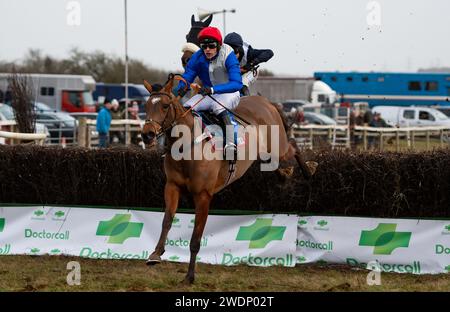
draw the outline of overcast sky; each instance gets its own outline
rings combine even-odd
[[[450,0],[378,0],[379,7],[371,5],[369,0],[279,0],[239,1],[231,0],[221,1],[189,0],[128,0],[129,56],[143,60],[150,65],[167,70],[180,71],[180,50],[190,26],[190,17],[200,8],[209,10],[236,9],[236,14],[227,14],[226,30],[239,32],[254,48],[271,48],[276,55],[264,67],[278,74],[310,76],[316,71],[334,70],[347,71],[415,71],[419,68],[435,66],[450,66]],[[68,0],[0,0],[1,23],[0,30],[0,60],[19,60],[29,48],[40,48],[43,52],[59,58],[66,57],[71,47],[78,47],[85,51],[100,50],[122,56],[124,52],[124,0],[78,0],[81,9],[79,26],[67,25],[68,15],[73,18],[74,10],[67,10]],[[223,14],[214,15],[213,24],[223,30]]]

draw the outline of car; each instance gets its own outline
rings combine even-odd
[[[311,112],[304,112],[304,117],[308,124],[321,125],[336,125],[337,123],[335,120],[323,114]]]
[[[15,119],[14,111],[12,107],[8,105],[1,103],[0,104],[0,121],[14,121]],[[50,137],[50,133],[48,129],[44,124],[36,122],[36,126],[35,133],[45,133],[48,139]],[[6,131],[10,131],[10,126],[6,126],[5,125],[4,130],[2,126],[2,130]]]
[[[289,113],[291,112],[293,108],[298,109],[298,107],[301,107],[305,105],[310,105],[311,103],[307,101],[299,99],[297,100],[288,100],[282,103],[283,111],[287,113]]]
[[[56,111],[46,104],[41,102],[34,102],[34,108],[36,112],[49,112]]]
[[[436,107],[432,107],[438,110],[443,113],[450,118],[450,106],[440,106]]]
[[[45,124],[49,130],[51,139],[51,143],[58,143],[62,142],[62,138],[65,138],[66,143],[74,143],[76,139],[76,130],[78,123],[76,119],[68,114],[64,112],[50,111],[38,111],[36,114],[36,120],[41,123]]]

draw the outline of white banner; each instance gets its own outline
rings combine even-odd
[[[419,274],[430,273],[442,273],[450,271],[450,221],[340,217],[300,217],[293,215],[265,215],[220,216],[209,215],[197,261],[211,264],[228,265],[245,264],[259,266],[279,265],[291,267],[299,263],[322,262],[327,263],[344,263],[365,268],[369,262],[376,261],[382,271]],[[0,255],[26,254],[31,255],[67,255],[105,259],[137,259],[146,260],[155,247],[159,238],[163,216],[162,212],[89,208],[47,207],[37,206],[33,207],[0,207]],[[189,245],[194,223],[194,214],[176,214],[166,241],[164,260],[188,263],[190,254]]]
[[[342,263],[366,268],[369,262],[376,262],[379,269],[384,272],[413,273],[417,274],[432,273],[444,273],[450,271],[450,221],[436,220],[390,219],[374,218],[340,217],[312,217],[300,217],[298,222],[297,259],[299,263],[317,262]]]
[[[154,249],[160,236],[163,214],[159,212],[134,211],[110,209],[50,207],[2,207],[0,211],[0,243],[0,254],[58,255],[62,254],[92,258],[117,259],[146,259]],[[296,265],[296,257],[297,217],[284,215],[217,216],[210,215],[201,242],[201,247],[197,260],[204,263],[230,265],[245,263],[249,265],[264,266],[278,265],[291,267]],[[187,214],[176,214],[166,242],[166,251],[162,259],[180,262],[189,262],[189,244],[194,223],[194,216]]]

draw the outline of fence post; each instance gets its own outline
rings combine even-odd
[[[128,124],[128,120],[126,120],[127,123],[125,125],[126,138],[125,145],[127,146],[131,144],[131,134],[130,125]]]
[[[368,129],[364,128],[363,133],[363,148],[365,152],[367,149],[367,130]]]
[[[80,147],[86,147],[86,134],[88,126],[87,125],[87,118],[85,117],[83,117],[79,119],[77,135],[77,142]]]
[[[396,132],[396,151],[399,152],[400,152],[400,136],[399,129],[397,129]]]
[[[379,136],[380,143],[379,144],[381,153],[383,150],[383,133],[384,132],[380,131]]]

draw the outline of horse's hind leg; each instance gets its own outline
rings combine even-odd
[[[177,209],[180,195],[180,189],[176,184],[172,183],[166,183],[164,192],[166,207],[162,225],[162,229],[160,237],[154,252],[150,256],[146,263],[149,265],[153,265],[161,262],[161,255],[165,252],[165,248],[164,248],[167,235],[171,227],[172,222]]]
[[[314,174],[318,165],[318,163],[314,161],[309,161],[305,162],[302,157],[301,152],[296,143],[294,139],[290,139],[287,153],[280,159],[283,160],[288,160],[292,158],[293,157],[295,158],[300,168],[305,179],[310,179]]]
[[[196,258],[199,251],[200,247],[201,240],[208,216],[209,208],[212,197],[206,190],[202,192],[194,195],[195,209],[195,224],[190,243],[190,261],[188,271],[184,281],[185,284],[191,284],[194,282],[195,268]]]

